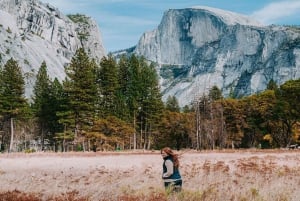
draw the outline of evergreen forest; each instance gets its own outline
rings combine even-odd
[[[264,91],[247,97],[223,97],[220,89],[216,86],[211,88],[208,94],[199,95],[191,105],[180,108],[176,97],[169,97],[163,102],[157,73],[154,64],[148,62],[145,58],[134,55],[122,56],[117,59],[110,55],[103,58],[100,63],[90,58],[82,47],[76,51],[69,65],[65,67],[66,76],[64,80],[51,79],[47,73],[47,65],[44,61],[40,67],[35,80],[32,96],[30,100],[25,98],[25,80],[18,62],[12,58],[0,67],[0,152],[24,152],[47,151],[63,152],[72,151],[113,151],[142,149],[147,150],[158,149],[167,146],[178,150],[188,148],[200,150],[209,149],[242,148],[284,148],[300,142],[300,79],[288,81],[279,86],[271,80]]]

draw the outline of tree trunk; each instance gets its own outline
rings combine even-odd
[[[152,138],[151,131],[151,122],[149,126],[148,137],[148,142],[147,149],[150,150],[151,148],[151,136]]]
[[[201,130],[200,125],[200,115],[199,102],[197,102],[196,107],[197,107],[196,110],[196,149],[199,150],[200,150],[200,128]]]
[[[1,133],[3,132],[1,130],[0,132],[0,153],[2,150],[2,146],[3,138]]]
[[[136,150],[136,124],[135,113],[134,111],[133,124],[134,129],[133,140],[133,149]]]
[[[13,119],[12,117],[10,123],[11,121],[11,138],[10,143],[9,152],[12,152],[13,146],[14,134],[13,123]]]
[[[41,138],[41,150],[44,151],[44,125],[42,124]]]

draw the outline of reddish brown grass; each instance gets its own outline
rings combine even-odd
[[[57,196],[53,196],[45,199],[42,199],[40,194],[33,193],[29,193],[21,192],[17,190],[12,191],[4,192],[0,193],[0,201],[40,201],[44,200],[49,201],[89,201],[89,199],[88,198],[80,197],[78,192],[76,191],[67,192]]]
[[[159,152],[107,153],[47,153],[0,155],[0,159],[4,161],[0,165],[0,201],[221,201],[225,200],[240,201],[271,201],[275,200],[286,201],[298,201],[300,196],[300,155],[299,151],[275,150],[260,151],[256,150],[220,151],[185,152],[181,157],[181,163],[180,170],[183,177],[183,191],[178,194],[169,194],[165,192],[161,178],[162,160]],[[49,165],[38,165],[45,163]]]

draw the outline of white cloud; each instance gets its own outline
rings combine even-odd
[[[274,3],[269,4],[260,10],[256,11],[251,14],[252,17],[265,24],[277,24],[275,23],[281,19],[281,18],[290,17],[294,15],[296,16],[299,15],[300,11],[300,1],[298,0],[290,0],[286,1],[282,1]]]

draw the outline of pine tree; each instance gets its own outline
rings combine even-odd
[[[37,118],[38,123],[40,132],[40,137],[42,146],[42,150],[44,150],[44,145],[45,139],[49,138],[51,136],[45,136],[49,133],[50,127],[49,129],[49,124],[53,114],[50,99],[50,91],[51,81],[47,73],[47,66],[45,62],[42,62],[41,66],[38,72],[33,92],[33,102],[34,100],[33,107],[34,111]]]
[[[100,115],[101,117],[105,117],[110,115],[112,116],[116,116],[117,112],[116,108],[117,104],[116,105],[117,99],[117,92],[119,87],[118,80],[118,76],[117,65],[115,61],[111,55],[107,55],[109,56],[107,57],[102,58],[100,65],[100,69],[98,75],[98,80],[100,91],[101,98],[100,102],[101,110],[100,108],[101,113]]]
[[[4,111],[3,104],[3,98],[2,96],[4,95],[3,91],[4,89],[3,70],[1,66],[0,67],[0,119],[1,121],[3,114],[3,109]],[[0,130],[3,130],[1,129],[2,127],[2,122],[0,121]]]
[[[2,66],[0,66],[0,132],[1,130],[0,137],[0,151],[1,153],[3,149],[4,151],[4,147],[3,145],[4,143],[3,138],[4,140],[3,131],[2,133],[4,124],[3,119],[3,114],[4,116],[3,111],[4,111],[3,104],[3,92],[2,92],[4,84],[3,82],[2,73]]]
[[[73,117],[75,121],[75,136],[80,138],[76,139],[83,143],[84,139],[80,135],[84,133],[84,130],[89,128],[93,121],[95,116],[95,110],[97,90],[96,83],[96,68],[95,63],[91,61],[86,53],[83,48],[79,48],[76,52],[74,56],[71,61],[70,65],[66,68],[66,72],[67,78],[64,84],[65,90],[68,96],[70,103],[71,110],[73,113]]]
[[[54,134],[58,132],[62,132],[63,130],[63,125],[59,122],[59,118],[58,113],[62,111],[63,105],[67,104],[66,98],[64,97],[65,93],[64,93],[62,84],[59,82],[57,78],[55,78],[50,87],[50,107],[52,108],[51,113],[51,117],[49,121],[49,127],[50,133]]]
[[[127,103],[130,113],[130,115],[133,121],[133,125],[135,132],[133,136],[133,148],[136,149],[137,147],[136,123],[138,115],[141,109],[141,95],[143,88],[142,89],[141,74],[141,67],[138,59],[135,55],[131,55],[129,59],[129,69],[128,90],[128,96]]]
[[[209,95],[208,95],[210,100],[213,101],[217,100],[222,99],[222,93],[220,89],[216,86],[213,86],[209,91]]]
[[[57,102],[56,107],[56,116],[58,120],[58,124],[56,124],[57,126],[55,130],[55,136],[56,142],[62,146],[62,151],[65,152],[66,150],[66,146],[68,141],[74,141],[74,136],[75,136],[74,132],[75,124],[74,112],[72,111],[72,107],[70,103],[70,98],[68,94],[65,89],[67,89],[70,82],[69,81],[67,77],[66,79],[61,86],[57,79],[55,79],[52,85],[52,95],[55,101],[53,103]]]
[[[165,104],[166,110],[173,112],[180,112],[180,109],[177,98],[174,96],[168,96],[167,100]]]
[[[130,121],[130,114],[129,109],[127,103],[128,103],[129,91],[128,93],[129,79],[129,62],[128,58],[124,55],[122,55],[118,63],[118,84],[119,86],[117,94],[117,115],[119,118],[128,122]]]
[[[128,93],[128,103],[127,103],[133,117],[137,111],[140,106],[141,96],[142,91],[141,72],[141,67],[138,58],[134,55],[132,55],[129,59],[129,66]]]
[[[2,114],[4,118],[4,122],[10,120],[11,128],[11,133],[10,131],[11,138],[10,142],[9,151],[12,151],[13,147],[14,130],[13,129],[13,119],[17,118],[22,116],[22,114],[27,113],[28,105],[24,96],[25,88],[25,84],[21,69],[18,64],[15,60],[11,58],[7,62],[4,66],[3,70],[2,70],[0,95],[1,99],[2,110]]]
[[[63,92],[63,87],[56,77],[53,82],[50,83],[49,90],[50,91],[48,96],[49,98],[47,102],[48,112],[47,116],[46,114],[47,120],[47,127],[48,131],[46,136],[49,141],[50,145],[52,146],[54,145],[55,150],[57,150],[56,141],[56,133],[62,133],[64,127],[62,126],[64,125],[59,122],[59,117],[58,113],[62,111],[62,107],[66,104],[64,101],[63,97],[64,93]]]
[[[158,80],[158,77],[154,65],[148,65],[144,58],[140,58],[140,63],[143,67],[142,68],[141,79],[143,83],[141,108],[140,111],[140,117],[141,121],[140,126],[140,130],[143,131],[144,129],[144,148],[150,149],[151,143],[153,142],[153,138],[152,133],[157,130],[158,123],[159,123],[162,116],[163,106],[162,97]],[[141,135],[142,137],[142,132]]]

